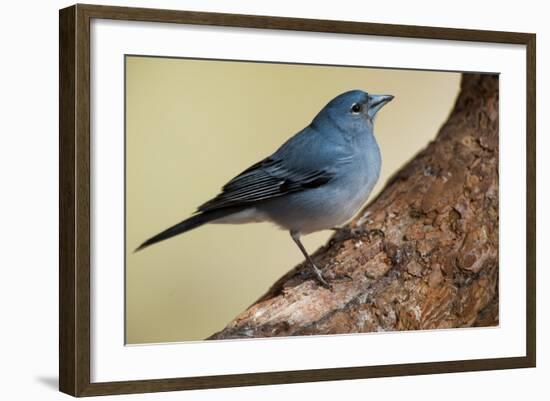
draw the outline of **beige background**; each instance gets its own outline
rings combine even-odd
[[[381,148],[383,164],[381,177],[373,195],[380,190],[388,176],[432,139],[450,111],[458,91],[460,75],[456,73],[293,65],[138,57],[126,58],[126,343],[143,343],[200,340],[223,328],[226,323],[265,292],[271,283],[303,259],[301,254],[286,232],[264,223],[237,226],[208,225],[158,244],[134,254],[133,250],[147,238],[189,216],[199,204],[214,196],[225,182],[255,162],[270,154],[289,137],[308,124],[314,116],[331,98],[344,91],[358,88],[369,92],[393,94],[396,98],[379,113],[375,126],[375,133]],[[327,231],[304,237],[304,245],[312,252],[332,234]]]

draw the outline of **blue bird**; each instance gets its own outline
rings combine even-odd
[[[135,251],[208,223],[240,224],[254,222],[271,222],[288,231],[306,259],[319,282],[327,288],[331,287],[309,255],[300,240],[301,235],[341,226],[353,217],[367,200],[379,177],[381,165],[380,149],[374,136],[373,126],[376,113],[394,97],[390,95],[373,95],[360,90],[352,90],[335,97],[319,112],[308,126],[289,139],[273,154],[248,168],[224,185],[220,194],[198,207],[194,215],[145,241]]]

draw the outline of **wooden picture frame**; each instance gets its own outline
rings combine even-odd
[[[60,105],[60,176],[59,209],[60,213],[59,318],[59,391],[75,396],[86,396],[273,384],[355,379],[410,375],[534,367],[536,359],[535,262],[536,232],[535,223],[535,122],[536,118],[535,91],[535,58],[536,38],[534,34],[337,21],[229,14],[86,5],[79,4],[60,10],[59,22],[60,32]],[[526,356],[357,367],[272,372],[109,382],[91,382],[90,275],[90,21],[97,18],[102,19],[199,25],[398,37],[515,44],[526,46],[527,106],[526,130],[527,134],[526,250]]]

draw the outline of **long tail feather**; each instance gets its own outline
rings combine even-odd
[[[191,230],[216,219],[224,217],[236,211],[230,208],[225,209],[220,209],[201,213],[193,216],[169,228],[150,238],[140,245],[134,252],[139,251],[149,246],[162,241]]]

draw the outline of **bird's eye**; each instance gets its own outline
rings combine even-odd
[[[351,108],[351,112],[354,114],[358,114],[361,110],[361,105],[357,103],[354,103]]]

